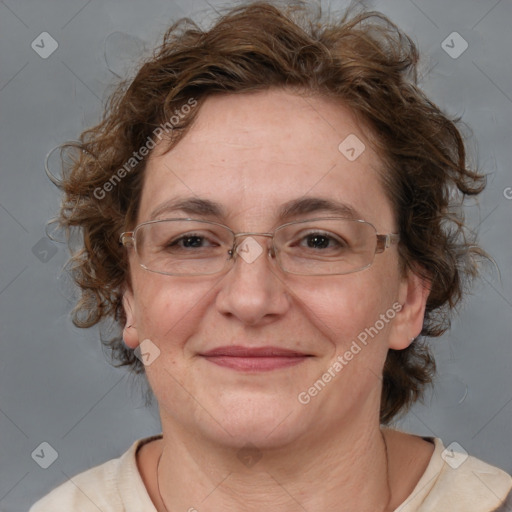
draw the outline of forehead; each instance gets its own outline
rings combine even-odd
[[[284,90],[270,90],[265,92],[231,95],[218,95],[207,98],[190,130],[171,151],[164,154],[158,146],[148,160],[138,222],[149,220],[163,203],[186,198],[206,200],[220,204],[225,221],[241,221],[248,230],[251,222],[259,229],[263,228],[261,223],[272,224],[285,205],[300,199],[322,199],[346,205],[377,226],[390,227],[393,220],[392,210],[385,193],[380,175],[381,162],[370,146],[365,132],[349,109],[332,100],[317,96],[300,96]]]

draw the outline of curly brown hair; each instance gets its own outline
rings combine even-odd
[[[432,282],[421,337],[404,350],[389,350],[384,368],[380,419],[385,425],[419,399],[435,374],[435,362],[424,337],[440,336],[448,327],[451,314],[466,291],[466,286],[477,274],[479,256],[485,255],[469,235],[460,207],[453,208],[454,201],[460,206],[466,196],[479,194],[485,186],[485,176],[467,166],[464,140],[457,126],[461,118],[449,119],[418,87],[418,51],[412,40],[380,12],[349,8],[335,20],[325,18],[298,1],[281,8],[263,1],[232,8],[205,32],[189,19],[180,20],[168,29],[161,44],[141,66],[134,79],[120,84],[108,100],[101,123],[81,134],[79,141],[64,146],[76,151],[74,158],[63,167],[63,177],[57,182],[64,194],[58,221],[69,237],[76,226],[81,234],[79,246],[72,248],[70,271],[82,294],[72,314],[75,326],[90,327],[105,319],[113,320],[117,334],[102,343],[109,347],[118,366],[127,365],[136,373],[143,373],[143,365],[124,344],[121,335],[125,319],[122,301],[123,288],[130,279],[126,252],[119,242],[119,234],[134,227],[143,181],[145,164],[151,152],[134,161],[134,152],[147,145],[160,126],[175,118],[167,142],[169,150],[186,134],[206,98],[214,93],[231,94],[285,87],[304,93],[330,97],[349,107],[370,130],[373,145],[385,165],[384,186],[395,212],[400,235],[399,254],[403,269],[419,273]],[[198,103],[187,115],[178,115],[191,100]]]

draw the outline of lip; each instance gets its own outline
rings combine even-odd
[[[210,362],[217,365],[241,371],[267,371],[294,366],[303,362],[311,355],[300,352],[278,347],[268,346],[253,348],[236,345],[234,346],[225,346],[212,349],[200,355]]]
[[[217,356],[240,357],[292,357],[307,356],[307,354],[297,351],[271,346],[255,347],[255,348],[238,345],[231,345],[227,346],[221,346],[200,354],[204,356]]]

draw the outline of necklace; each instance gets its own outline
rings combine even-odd
[[[388,510],[389,505],[392,499],[392,495],[391,491],[389,469],[389,461],[388,448],[386,440],[382,430],[380,430],[381,435],[384,443],[386,459],[386,482],[387,486],[388,500],[384,509],[384,512]]]
[[[383,440],[385,449],[386,459],[386,479],[388,495],[388,500],[384,509],[386,511],[391,501],[391,488],[389,478],[389,460],[387,443],[384,435],[381,429],[381,436]],[[159,499],[165,510],[165,512],[169,512],[167,508],[164,500],[162,496],[159,484],[159,472],[160,464],[163,452],[163,448],[157,462],[156,474],[157,487]]]
[[[163,448],[162,450],[157,461],[157,470],[156,468],[157,476],[156,474],[157,478],[156,477],[157,483],[157,488],[160,501],[162,504],[165,510],[165,512],[169,512],[166,506],[161,493],[159,483],[159,469],[162,456],[163,452]]]

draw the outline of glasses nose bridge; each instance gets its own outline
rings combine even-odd
[[[240,239],[244,239],[248,237],[259,236],[270,238],[272,243],[271,247],[268,250],[270,256],[274,253],[274,244],[273,246],[274,233],[264,232],[241,232],[237,233],[233,233],[233,245],[230,253],[233,258],[237,255],[237,249],[240,244]]]
[[[241,232],[239,233],[235,233],[233,234],[235,241],[238,237],[255,236],[261,236],[273,238],[274,237],[274,233],[262,232]]]

